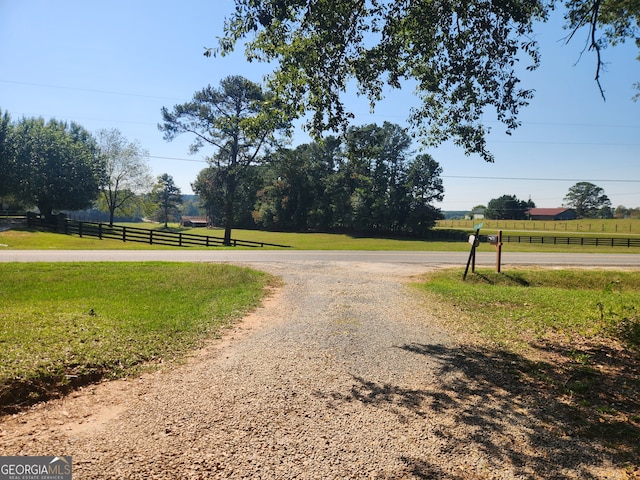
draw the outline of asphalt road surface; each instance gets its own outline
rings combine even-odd
[[[0,250],[0,262],[32,262],[113,261],[168,261],[201,262],[254,263],[319,262],[357,262],[438,265],[460,265],[463,269],[469,257],[468,252],[408,252],[386,251],[333,251],[225,250],[30,250]],[[620,254],[539,253],[502,252],[502,269],[506,268],[510,265],[517,265],[596,267],[617,267],[640,268],[640,253]],[[496,254],[491,252],[478,252],[476,258],[476,268],[493,268],[496,263]]]

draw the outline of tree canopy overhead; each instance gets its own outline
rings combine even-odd
[[[476,153],[489,162],[494,160],[486,145],[487,129],[482,120],[483,116],[495,114],[508,133],[519,126],[518,115],[520,108],[528,104],[533,95],[532,90],[521,87],[516,66],[521,62],[528,69],[536,69],[540,61],[533,33],[534,22],[546,20],[551,11],[564,5],[568,38],[585,25],[589,33],[588,47],[597,53],[597,80],[601,63],[600,50],[607,45],[637,38],[640,30],[640,1],[632,0],[392,0],[235,0],[236,10],[225,22],[225,35],[220,39],[218,47],[205,50],[205,55],[230,53],[239,40],[246,40],[246,55],[249,60],[272,62],[277,66],[269,80],[271,89],[290,104],[295,115],[313,111],[308,126],[313,134],[319,135],[328,130],[345,130],[351,117],[340,97],[353,80],[373,104],[381,99],[385,85],[399,89],[403,80],[414,80],[420,102],[412,111],[410,119],[428,144],[436,145],[450,139],[463,148],[467,154]]]

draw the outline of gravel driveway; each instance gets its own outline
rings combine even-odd
[[[34,407],[31,411],[3,419],[0,428],[0,450],[6,455],[73,455],[74,479],[175,479],[184,478],[355,479],[378,478],[457,479],[610,478],[604,450],[558,433],[551,424],[547,408],[542,416],[541,400],[520,391],[509,374],[508,362],[467,351],[433,323],[428,306],[421,305],[405,284],[426,268],[419,265],[301,262],[294,264],[253,264],[283,278],[286,284],[257,311],[183,364],[134,379],[87,387],[65,399]]]

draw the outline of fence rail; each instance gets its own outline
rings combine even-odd
[[[556,236],[534,235],[503,235],[502,238],[503,243],[523,243],[553,245],[570,245],[585,246],[608,247],[640,247],[640,237],[611,237],[581,236]],[[432,230],[427,237],[428,240],[456,242],[457,241],[467,241],[470,233],[462,230]],[[481,242],[487,242],[487,235],[482,233],[479,237]]]
[[[553,237],[545,236],[503,235],[502,239],[503,243],[525,243],[540,244],[594,246],[603,246],[613,247],[617,246],[626,247],[640,247],[640,238],[631,238],[613,237],[609,238],[595,237]],[[481,240],[486,241],[486,235],[480,235]]]
[[[81,237],[92,237],[102,239],[120,240],[124,242],[135,242],[153,245],[176,246],[181,247],[198,246],[205,247],[224,246],[224,238],[215,236],[187,234],[189,233],[154,230],[127,226],[123,226],[92,222],[83,222],[66,219],[59,219],[53,223],[45,221],[39,218],[29,217],[29,226],[35,228],[71,235],[77,235]],[[261,247],[269,246],[273,247],[290,248],[289,246],[262,242],[258,242],[235,239],[231,239],[230,246]]]

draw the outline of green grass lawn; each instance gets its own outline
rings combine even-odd
[[[30,264],[0,263],[0,277],[4,279],[0,308],[0,407],[35,401],[54,395],[73,386],[106,377],[112,378],[130,374],[142,366],[177,358],[197,346],[258,304],[272,278],[265,273],[227,265],[151,263],[36,263]]]
[[[504,346],[521,346],[524,340],[531,337],[542,338],[548,333],[570,336],[577,335],[584,337],[607,336],[635,347],[640,347],[640,272],[634,271],[587,270],[523,270],[514,268],[505,273],[477,270],[463,281],[458,270],[450,269],[429,273],[420,287],[426,293],[437,296],[440,301],[452,302],[467,321],[464,329],[471,329],[488,340]]]

